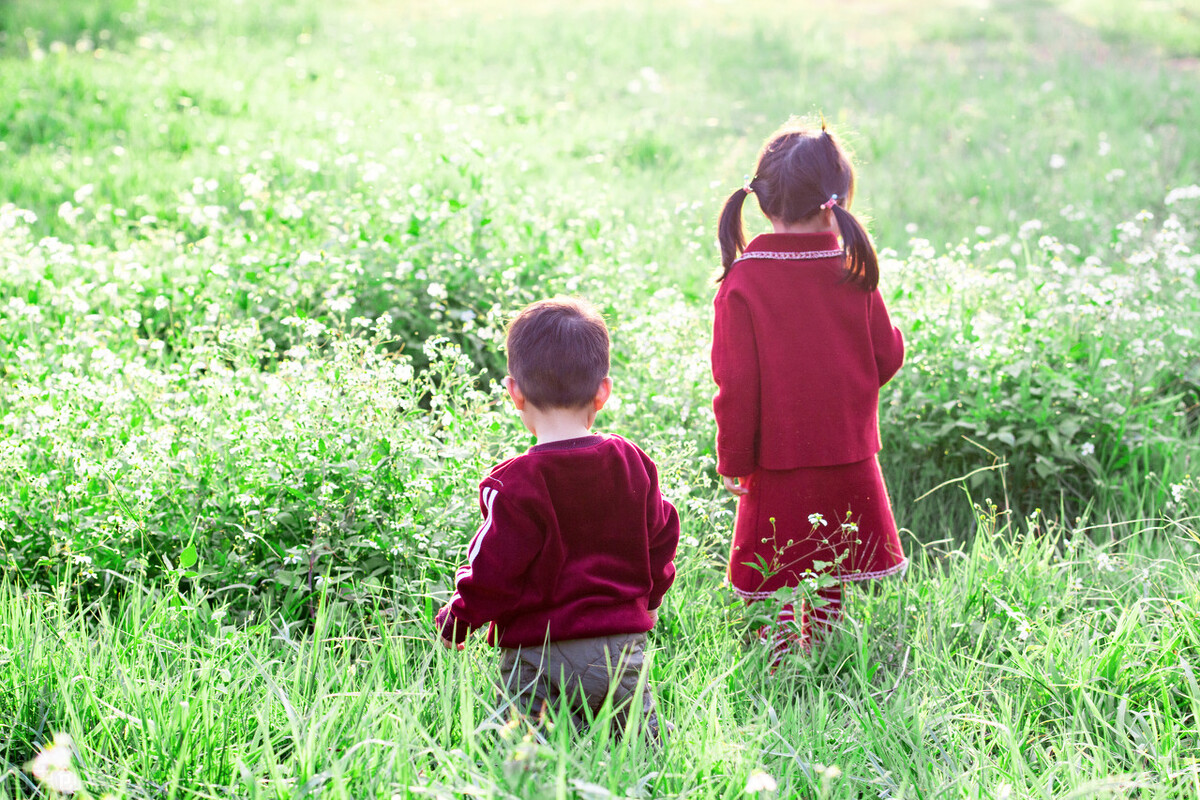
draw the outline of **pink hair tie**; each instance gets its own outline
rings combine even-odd
[[[743,190],[745,193],[750,194],[754,192],[754,188],[750,185],[753,179],[749,174],[744,177]]]
[[[824,210],[829,210],[835,205],[839,195],[835,193],[830,196],[828,200],[820,205],[820,208]]]

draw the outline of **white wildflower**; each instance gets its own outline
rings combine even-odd
[[[284,201],[280,206],[278,210],[279,217],[286,220],[291,220],[303,218],[304,213],[298,204],[293,200],[289,198]]]
[[[1019,228],[1018,235],[1022,240],[1026,240],[1032,237],[1035,232],[1041,230],[1043,226],[1041,220],[1034,219],[1024,222]]]
[[[836,779],[842,775],[841,769],[836,765],[830,765],[826,766],[818,763],[814,765],[814,769],[824,781],[831,781]]]
[[[69,201],[65,201],[58,207],[58,216],[70,225],[74,225],[77,221],[79,217],[83,212],[83,209],[75,206]]]
[[[1189,200],[1200,199],[1200,185],[1193,184],[1193,185],[1173,189],[1169,192],[1164,200],[1164,204],[1170,206],[1182,200]]]
[[[267,183],[262,177],[255,173],[246,173],[241,176],[239,180],[244,192],[248,195],[257,195],[265,191],[267,187]]]
[[[82,791],[83,785],[73,766],[74,756],[74,742],[68,734],[60,733],[54,735],[51,745],[40,752],[27,767],[35,778],[55,792],[61,794],[73,794]]]
[[[774,778],[762,770],[755,769],[750,774],[747,780],[744,790],[745,794],[756,794],[764,792],[775,792],[777,789],[777,784]]]

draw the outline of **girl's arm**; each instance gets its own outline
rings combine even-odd
[[[711,359],[714,379],[718,387],[713,403],[717,426],[717,472],[724,476],[747,476],[754,472],[757,461],[756,445],[760,420],[760,384],[758,358],[752,318],[744,300],[731,292],[719,291],[714,302],[714,327]]]
[[[870,296],[868,303],[868,316],[872,341],[880,386],[886,384],[896,373],[903,363],[905,350],[902,333],[892,324],[881,294],[876,289]]]

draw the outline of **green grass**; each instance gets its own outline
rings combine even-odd
[[[94,0],[65,0],[55,3],[37,3],[30,0],[4,0],[0,5],[0,46],[9,52],[35,48],[41,40],[77,42],[83,40],[96,44],[107,45],[115,34],[119,35],[135,27],[137,3],[130,0],[114,0],[110,2],[98,2]]]
[[[347,150],[386,160],[417,134],[436,152],[472,147],[490,178],[575,207],[599,192],[618,198],[631,220],[695,201],[706,223],[749,167],[761,140],[788,115],[821,113],[847,128],[861,160],[861,202],[880,245],[906,250],[908,225],[939,246],[971,235],[977,225],[1005,231],[1030,218],[1053,220],[1060,233],[1089,250],[1106,242],[1115,221],[1106,209],[1161,209],[1162,186],[1186,185],[1200,170],[1196,143],[1182,133],[1200,124],[1190,73],[1132,50],[1110,51],[1089,27],[1031,4],[1000,4],[981,15],[951,3],[908,20],[896,6],[886,26],[849,7],[847,30],[821,15],[770,15],[764,6],[742,14],[715,5],[699,15],[675,3],[610,11],[601,4],[547,7],[521,15],[450,3],[453,25],[413,7],[360,2],[345,16],[322,15],[301,3],[268,5],[250,15],[239,5],[214,0],[189,12],[139,11],[129,24],[144,33],[133,41],[80,53],[46,20],[47,32],[36,40],[43,60],[20,63],[25,44],[12,41],[0,114],[0,140],[19,156],[8,198],[38,212],[49,230],[63,230],[54,212],[82,184],[96,186],[95,200],[122,207],[140,195],[148,212],[172,219],[175,193],[195,176],[233,180],[268,149],[284,170],[298,178],[296,159],[322,160],[343,136]],[[670,272],[696,291],[709,269],[674,249]],[[225,56],[239,36],[254,44]],[[1066,159],[1060,170],[1049,166],[1055,154]],[[1080,219],[1060,219],[1069,205]],[[1127,177],[1107,182],[1114,168]]]
[[[0,797],[20,797],[27,780],[18,769],[53,732],[69,733],[78,749],[75,765],[92,795],[296,797],[316,792],[337,797],[449,797],[471,792],[498,797],[737,797],[754,770],[775,779],[779,797],[1098,797],[1136,786],[1141,798],[1194,797],[1200,692],[1194,675],[1200,656],[1200,586],[1196,580],[1198,534],[1193,520],[1138,528],[1132,542],[1094,545],[1085,534],[1027,519],[1018,531],[981,509],[979,534],[968,548],[935,545],[924,549],[908,576],[851,596],[848,623],[813,660],[795,658],[770,679],[761,647],[742,645],[750,620],[718,580],[719,568],[699,550],[685,549],[679,586],[671,593],[652,643],[649,673],[663,715],[677,726],[664,751],[654,751],[638,735],[612,742],[604,716],[574,739],[562,725],[538,737],[494,714],[495,655],[477,642],[458,654],[432,643],[420,598],[396,595],[394,604],[359,607],[349,614],[318,603],[313,617],[297,625],[266,609],[254,622],[234,626],[216,598],[127,587],[117,602],[75,605],[69,596],[22,592],[9,580],[0,589],[0,707],[9,721],[0,749],[11,770],[0,784]],[[822,779],[819,765],[840,769]]]
[[[0,487],[0,799],[35,793],[26,764],[58,733],[70,734],[88,793],[121,797],[741,797],[752,774],[767,773],[781,797],[1195,797],[1200,710],[1195,445],[1200,413],[1200,255],[1200,124],[1189,4],[1047,2],[841,4],[834,13],[778,13],[777,3],[419,3],[203,0],[189,4],[7,1],[0,11]],[[852,598],[847,628],[819,655],[768,680],[764,654],[741,643],[753,621],[720,584],[733,507],[715,482],[708,347],[716,214],[770,131],[790,115],[820,112],[841,128],[857,153],[860,210],[884,256],[882,290],[908,341],[908,363],[884,393],[882,462],[913,565],[908,576]],[[665,752],[608,740],[604,723],[574,741],[559,727],[543,742],[492,717],[494,655],[477,642],[459,655],[433,647],[428,626],[476,520],[478,475],[529,441],[498,392],[504,320],[524,302],[561,291],[588,296],[613,326],[615,396],[597,423],[644,446],[685,521],[679,576],[654,637],[649,678],[677,732]]]
[[[1148,46],[1168,56],[1191,61],[1194,69],[1194,61],[1200,54],[1200,4],[1193,0],[1172,0],[1168,2],[1155,2],[1148,0],[1130,3],[1114,2],[1110,0],[1068,0],[1061,4],[1067,13],[1087,26],[1100,32],[1104,38],[1124,46]]]

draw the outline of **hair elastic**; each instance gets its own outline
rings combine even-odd
[[[750,194],[754,192],[754,188],[750,185],[753,179],[748,173],[744,178],[744,182],[742,188],[745,193]]]
[[[835,193],[830,196],[828,200],[820,205],[820,208],[824,210],[829,210],[835,205],[839,195]]]

